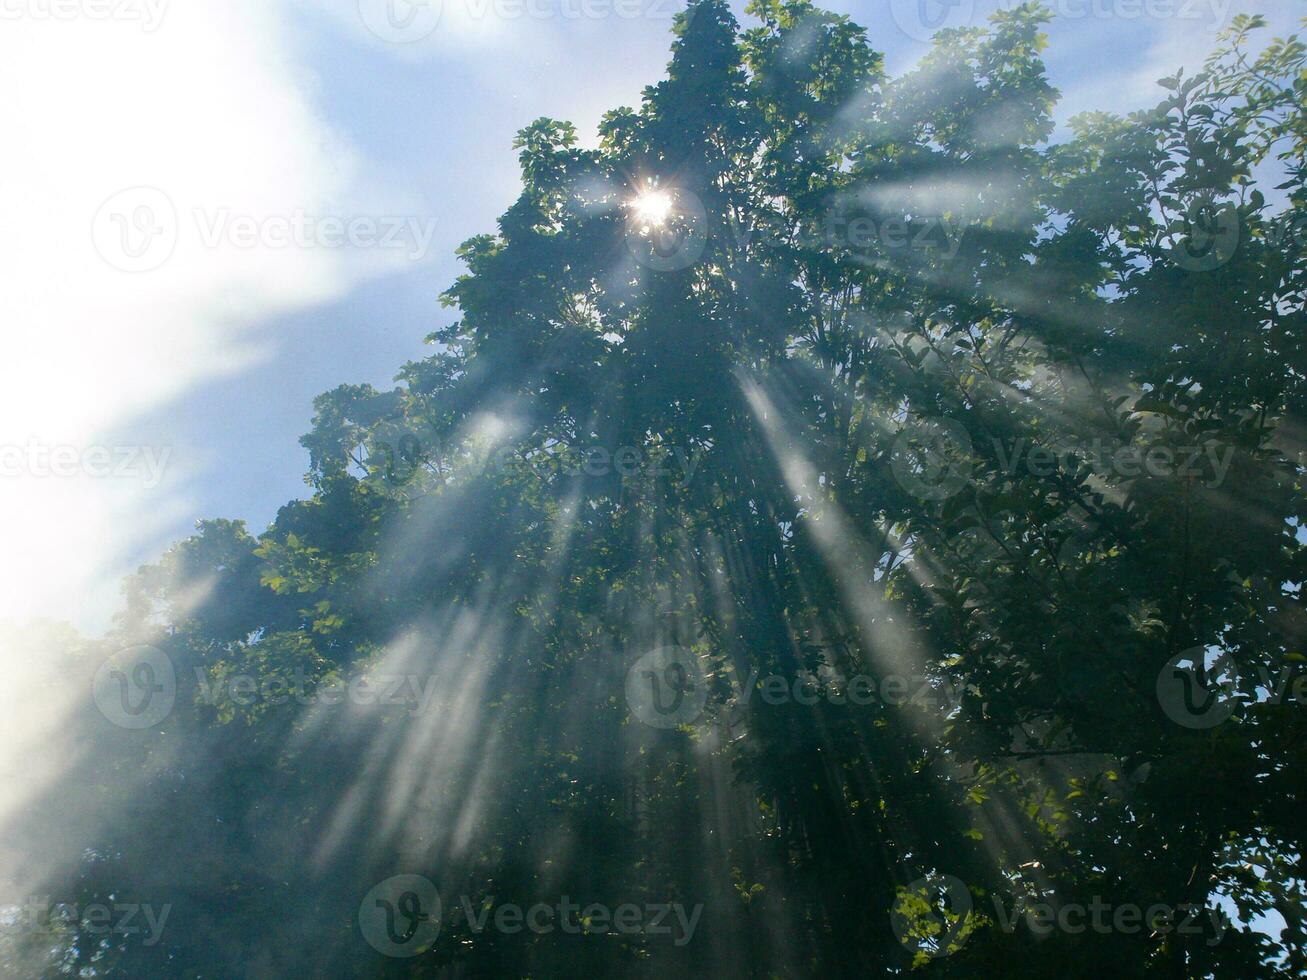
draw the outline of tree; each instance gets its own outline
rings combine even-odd
[[[463,244],[466,271],[444,297],[459,315],[389,393],[348,385],[320,397],[309,436],[312,496],[288,504],[258,540],[237,523],[212,521],[135,579],[114,646],[148,639],[169,654],[183,681],[163,734],[121,733],[97,755],[147,774],[104,824],[94,860],[74,861],[66,891],[88,898],[124,887],[177,896],[176,931],[158,949],[122,942],[112,969],[207,975],[596,975],[855,976],[919,971],[941,975],[1297,976],[1304,967],[1302,707],[1289,695],[1302,659],[1303,135],[1304,46],[1292,37],[1251,52],[1260,18],[1239,17],[1202,74],[1161,80],[1166,98],[1148,113],[1080,116],[1070,140],[1049,146],[1056,97],[1041,64],[1043,10],[1027,3],[979,28],[942,32],[918,69],[889,80],[862,27],[801,1],[755,0],[743,32],[720,0],[695,0],[677,20],[668,77],[604,119],[598,148],[581,149],[571,124],[542,118],[518,136],[524,190],[491,233]],[[399,872],[428,876],[445,901],[417,956],[386,959],[359,938],[359,901]],[[485,926],[503,905],[555,907],[568,896],[585,904],[702,907],[687,942],[576,913],[578,932]],[[324,685],[360,676],[432,681],[430,702],[325,704]],[[1285,926],[1249,925],[1273,909]],[[226,681],[253,677],[254,697]]]

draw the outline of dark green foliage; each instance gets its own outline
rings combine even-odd
[[[211,521],[137,578],[118,642],[151,640],[173,655],[185,684],[165,731],[106,739],[104,758],[153,758],[67,887],[87,896],[122,887],[171,896],[175,929],[158,950],[126,945],[92,973],[131,976],[881,976],[1290,977],[1307,970],[1303,907],[1305,705],[1268,697],[1265,680],[1302,667],[1303,204],[1304,47],[1290,38],[1250,55],[1257,19],[1240,18],[1204,74],[1162,80],[1167,97],[1149,113],[1079,117],[1070,141],[1048,146],[1056,97],[1040,61],[1042,11],[1024,4],[979,29],[945,32],[915,72],[890,81],[861,27],[803,2],[756,0],[744,32],[719,0],[699,0],[678,18],[668,77],[604,120],[598,149],[580,149],[572,125],[542,118],[519,134],[523,192],[490,234],[462,246],[467,271],[444,297],[459,315],[392,393],[347,385],[319,398],[310,449],[312,497],[289,504],[257,541],[237,523]],[[473,932],[454,912],[458,895],[503,902],[703,903],[695,938]],[[437,678],[430,711],[191,703],[199,677],[344,678],[368,668]],[[386,960],[362,942],[355,913],[369,887],[398,872],[428,875],[447,899],[441,933],[423,956]],[[1219,942],[1173,930],[1004,930],[1001,909],[1103,903],[1220,908],[1236,917]],[[670,644],[692,652],[710,692],[703,717],[670,730],[643,726],[624,695],[628,667],[645,652]],[[1229,720],[1205,730],[1180,726],[1159,705],[1157,679],[1170,659],[1192,648],[1229,653],[1239,665],[1238,706]],[[975,903],[950,956],[905,949],[890,913],[911,883],[934,873],[957,876]],[[906,432],[924,421],[948,428],[956,487],[923,493],[903,464]],[[634,201],[667,193],[682,253],[647,250]],[[926,703],[849,702],[847,679],[908,677]],[[771,705],[748,677],[806,678],[822,697]],[[643,465],[578,465],[592,448],[630,448]],[[1172,469],[1111,462],[1125,448]],[[931,931],[923,900],[911,928]]]

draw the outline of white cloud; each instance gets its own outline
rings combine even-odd
[[[589,29],[630,37],[629,27],[652,26],[667,37],[677,12],[685,8],[685,0],[327,0],[295,0],[301,4],[332,19],[343,31],[396,57],[422,59],[439,54],[494,53],[497,67],[502,71],[505,54],[535,60],[552,56],[566,60],[575,53],[575,41],[585,37]],[[607,85],[612,80],[606,77],[597,80]]]
[[[356,154],[318,115],[310,100],[309,76],[288,57],[289,37],[277,6],[252,0],[147,6],[144,0],[112,0],[108,8],[88,2],[56,18],[34,0],[24,8],[8,2],[0,40],[0,128],[7,148],[0,158],[0,263],[7,287],[0,294],[5,353],[0,365],[0,517],[0,619],[44,615],[98,627],[116,598],[123,556],[165,528],[186,506],[184,487],[204,462],[174,453],[158,487],[136,475],[49,475],[48,449],[105,445],[120,459],[133,417],[158,408],[197,382],[245,367],[261,353],[254,326],[283,311],[328,301],[404,252],[340,248],[315,238],[309,247],[278,246],[275,231],[304,213],[311,219],[404,215],[403,203],[365,198],[358,188]],[[215,221],[256,220],[257,244],[247,247],[230,224],[215,244],[205,240]],[[130,11],[132,1],[146,18],[95,17],[97,9]]]

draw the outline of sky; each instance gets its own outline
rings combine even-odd
[[[313,397],[344,382],[389,387],[401,364],[429,352],[422,339],[455,317],[437,298],[459,273],[454,248],[488,230],[518,192],[513,134],[540,115],[569,119],[588,144],[604,111],[638,103],[642,88],[662,77],[677,0],[0,0],[0,127],[7,147],[0,157],[0,328],[5,356],[0,362],[0,620],[49,617],[98,633],[118,606],[121,578],[211,517],[243,519],[260,532],[287,500],[303,495],[307,455],[297,441],[310,427]],[[1307,9],[1299,0],[1056,0],[1046,61],[1063,98],[1059,121],[1087,108],[1129,112],[1157,101],[1156,79],[1183,65],[1196,68],[1236,13],[1261,12],[1284,34]],[[926,53],[931,26],[982,22],[998,0],[843,0],[827,5],[863,24],[895,75]]]

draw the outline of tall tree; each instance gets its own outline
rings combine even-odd
[[[462,245],[466,271],[444,296],[458,317],[388,393],[349,384],[319,397],[309,436],[311,497],[288,504],[257,540],[239,522],[211,521],[131,582],[129,611],[109,646],[151,641],[178,667],[178,708],[156,731],[103,733],[92,767],[109,818],[62,893],[172,895],[174,929],[159,946],[103,941],[69,923],[49,974],[436,976],[861,976],[918,970],[939,975],[1296,976],[1305,968],[1303,713],[1291,686],[1302,663],[1304,46],[1293,37],[1253,49],[1260,19],[1239,17],[1202,74],[1164,79],[1164,101],[1129,118],[1092,112],[1051,145],[1056,98],[1040,58],[1044,10],[1026,3],[977,28],[942,32],[917,69],[890,80],[862,27],[801,0],[755,0],[744,31],[721,0],[695,0],[677,20],[668,77],[604,119],[597,148],[582,149],[571,124],[541,118],[518,136],[523,190],[496,230]],[[702,907],[691,934],[479,928],[482,910],[581,902]],[[446,901],[417,956],[385,959],[359,937],[359,903],[375,884],[402,872],[429,877]],[[432,681],[428,703],[326,705],[270,696],[369,674]],[[1083,926],[1094,906],[1141,910],[1127,925]],[[253,698],[225,681],[256,678]]]

